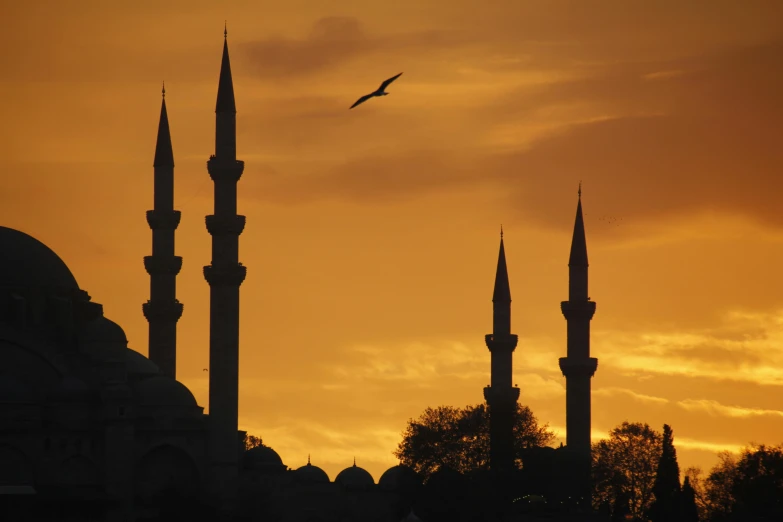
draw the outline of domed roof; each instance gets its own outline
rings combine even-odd
[[[36,239],[20,231],[0,226],[0,287],[20,287],[24,288],[45,287],[53,287],[68,290],[79,290],[78,284],[66,264],[48,247]]]
[[[272,471],[283,471],[287,468],[283,463],[281,458],[271,447],[260,445],[246,451],[244,455],[244,464],[247,469],[260,469]]]
[[[384,472],[378,483],[382,489],[390,491],[395,491],[418,487],[422,485],[422,481],[419,475],[412,469],[406,466],[401,465],[397,465]]]
[[[17,377],[11,374],[5,373],[0,376],[0,403],[25,404],[31,404],[36,402],[35,395],[27,384]]]
[[[79,334],[79,339],[81,343],[98,343],[126,347],[128,342],[124,330],[115,322],[103,316],[101,316],[87,323],[83,328]]]
[[[159,367],[149,359],[143,355],[127,347],[124,352],[124,358],[128,374],[134,376],[152,376],[161,374]]]
[[[328,483],[331,481],[325,471],[318,467],[311,464],[308,455],[308,462],[306,465],[302,466],[295,470],[296,479],[302,482],[317,483]]]
[[[192,394],[185,385],[174,379],[162,375],[158,375],[139,381],[134,387],[134,393],[138,405],[143,406],[197,407],[197,402]]]
[[[96,396],[96,390],[91,389],[84,381],[77,377],[72,375],[65,375],[55,388],[50,391],[50,397],[56,401],[77,401],[88,400]]]
[[[356,466],[355,460],[353,466],[345,469],[339,473],[335,479],[335,483],[338,483],[347,488],[355,489],[358,488],[365,488],[373,486],[375,484],[371,474],[362,468]]]

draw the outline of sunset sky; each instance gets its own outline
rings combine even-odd
[[[150,295],[142,258],[152,252],[145,211],[152,208],[153,157],[160,106],[161,81],[165,80],[175,162],[176,208],[183,212],[175,243],[184,261],[177,293],[185,307],[178,331],[178,377],[208,409],[208,286],[201,275],[212,245],[203,217],[212,213],[213,187],[204,163],[214,151],[214,112],[225,19],[227,24],[238,115],[238,157],[247,163],[239,188],[239,212],[247,216],[239,257],[249,270],[241,291],[240,428],[263,438],[291,468],[305,464],[308,455],[333,478],[354,459],[376,479],[397,461],[392,455],[407,421],[429,406],[478,404],[489,381],[489,355],[483,336],[491,330],[491,298],[502,222],[512,291],[512,331],[520,335],[513,368],[522,403],[565,438],[565,390],[557,359],[565,354],[565,322],[558,304],[567,297],[567,263],[580,179],[590,264],[590,295],[598,304],[592,327],[592,355],[600,360],[593,384],[593,435],[598,439],[624,420],[672,425],[681,469],[717,464],[716,451],[783,440],[783,1],[705,1],[466,0],[28,1],[4,5],[0,85],[3,107],[0,224],[30,233],[57,252],[108,317],[123,325],[133,349],[147,355],[147,323],[140,308]],[[389,95],[348,111],[352,102],[402,70]]]

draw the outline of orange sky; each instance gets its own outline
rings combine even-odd
[[[292,468],[306,463],[307,454],[332,477],[355,459],[377,479],[390,465],[405,422],[428,406],[477,404],[489,379],[489,354],[482,337],[491,330],[491,299],[500,223],[504,224],[512,294],[512,330],[520,335],[514,369],[523,402],[564,437],[564,383],[556,359],[565,354],[565,324],[558,303],[567,297],[567,262],[578,180],[582,180],[593,299],[598,303],[592,338],[599,369],[593,381],[593,431],[599,437],[624,420],[673,425],[681,468],[716,464],[715,452],[750,443],[783,443],[783,146],[783,2],[772,1],[573,1],[469,0],[107,2],[27,2],[4,6],[0,85],[3,107],[0,224],[25,231],[48,244],[68,263],[80,283],[126,331],[132,348],[147,354],[147,324],[140,309],[150,290],[141,258],[151,252],[151,234],[143,213],[152,207],[153,156],[160,105],[160,82],[165,79],[176,166],[176,206],[183,214],[176,251],[185,258],[177,292],[186,309],[179,325],[178,376],[207,407],[208,291],[201,267],[209,262],[211,240],[203,220],[212,210],[213,186],[204,165],[214,146],[214,110],[224,19],[227,19],[238,114],[238,156],[246,162],[238,206],[248,222],[240,241],[240,259],[249,269],[242,289],[240,427],[264,438]],[[354,100],[400,70],[405,72],[385,96],[348,112]]]

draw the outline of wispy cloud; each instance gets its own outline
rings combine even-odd
[[[677,404],[688,411],[702,411],[714,415],[725,416],[737,418],[744,418],[758,416],[774,416],[783,417],[783,411],[777,410],[763,409],[724,405],[714,400],[702,399],[687,399],[678,402]]]

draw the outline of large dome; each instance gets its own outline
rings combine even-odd
[[[48,247],[36,239],[22,232],[9,228],[0,226],[0,287],[16,287],[29,288],[42,287],[57,288],[67,290],[78,290],[78,284],[66,264]]]
[[[405,491],[419,487],[423,484],[419,475],[412,469],[406,466],[401,465],[397,465],[384,472],[378,483],[381,489],[391,491]]]
[[[271,447],[260,445],[246,451],[244,455],[244,464],[246,469],[254,470],[275,471],[285,471],[286,467],[283,463],[281,457]]]

